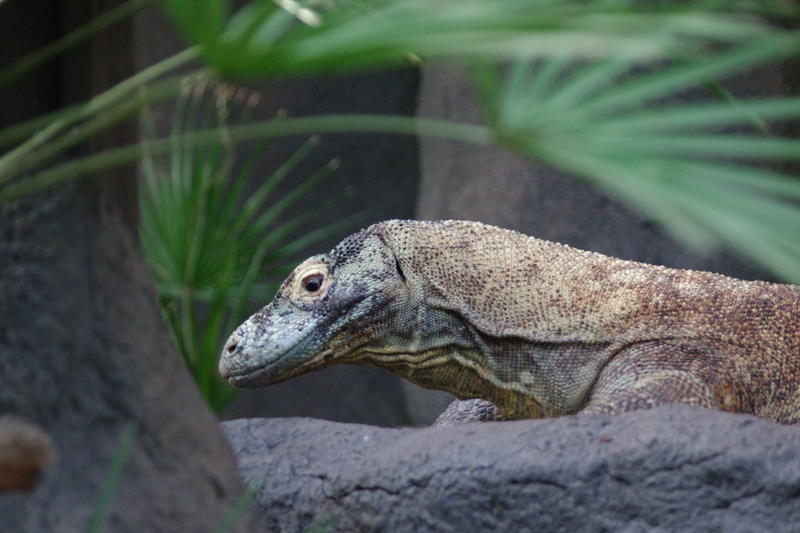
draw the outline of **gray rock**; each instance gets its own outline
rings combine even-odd
[[[800,531],[800,430],[751,417],[686,406],[670,406],[613,417],[572,417],[440,427],[391,429],[307,419],[243,419],[222,423],[237,455],[242,473],[256,495],[256,508],[264,531],[684,531]]]
[[[108,496],[107,531],[122,532],[156,531],[160,532],[211,531],[232,513],[243,490],[234,459],[212,413],[208,410],[179,355],[173,351],[147,270],[114,198],[113,187],[120,183],[108,180],[95,184],[77,183],[0,207],[0,377],[0,413],[20,416],[38,425],[52,437],[55,459],[44,472],[36,488],[28,492],[9,491],[0,495],[0,532],[86,532]],[[105,488],[115,461],[125,447],[121,438],[129,426],[137,429],[115,491]],[[228,531],[247,531],[251,518],[239,512],[240,522]]]
[[[7,490],[0,493],[0,531],[14,533],[87,532],[193,532],[250,530],[252,516],[236,511],[243,489],[231,450],[172,343],[161,316],[153,284],[137,244],[136,169],[114,168],[91,180],[72,182],[0,207],[0,415],[14,415],[40,427],[36,465],[45,471],[30,491]],[[33,72],[31,78],[4,87],[0,94],[0,123],[4,126],[87,98],[134,72],[129,58],[132,18],[117,22],[113,31],[98,33],[55,63]],[[17,2],[2,6],[0,33],[5,39],[0,59],[15,60],[62,36],[66,30],[122,2],[115,0],[100,2]],[[135,142],[134,124],[106,131],[91,142],[94,149]],[[69,157],[89,154],[78,147],[70,151]]]

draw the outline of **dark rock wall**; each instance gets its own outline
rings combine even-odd
[[[153,286],[135,240],[135,172],[122,170],[111,177],[76,182],[0,207],[0,414],[15,414],[38,424],[54,439],[55,461],[32,492],[7,492],[0,495],[0,529],[12,532],[85,531],[104,496],[100,490],[121,447],[120,435],[132,423],[137,433],[116,494],[109,501],[107,531],[210,531],[220,522],[241,496],[243,488],[232,453],[171,343],[159,311]],[[62,103],[82,99],[132,73],[131,64],[119,50],[132,40],[130,24],[123,23],[73,52],[69,58],[49,65],[17,84],[8,85],[0,102],[3,117],[20,120],[55,109]],[[15,59],[62,34],[60,8],[67,27],[81,22],[99,3],[74,3],[73,10],[59,2],[14,0],[0,7],[0,34],[4,48],[9,42]],[[112,144],[135,139],[135,130],[120,128],[97,142]],[[246,511],[232,530],[250,530],[250,517]]]
[[[177,353],[171,347],[169,337],[160,318],[150,277],[116,205],[101,189],[86,183],[67,187],[0,207],[0,225],[5,233],[0,248],[0,377],[0,413],[13,413],[38,423],[54,438],[56,459],[34,492],[0,495],[0,514],[8,531],[84,531],[93,508],[101,499],[100,488],[110,468],[125,424],[136,423],[138,431],[132,454],[123,471],[118,493],[111,501],[109,531],[205,531],[221,520],[243,489],[232,456]]]

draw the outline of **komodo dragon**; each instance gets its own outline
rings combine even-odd
[[[218,368],[232,385],[248,387],[270,384],[334,363],[367,363],[390,370],[422,386],[448,391],[461,399],[482,399],[460,410],[469,418],[508,418],[545,417],[576,413],[617,413],[669,403],[682,403],[754,414],[784,424],[800,424],[800,286],[749,282],[705,272],[672,269],[608,257],[475,222],[393,220],[375,224],[345,239],[327,255],[317,255],[300,264],[284,282],[273,301],[242,324],[227,341]]]

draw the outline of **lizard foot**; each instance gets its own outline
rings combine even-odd
[[[438,426],[447,426],[466,423],[475,422],[498,421],[505,420],[500,411],[494,404],[486,400],[477,399],[459,400],[453,401],[439,416],[435,421],[433,425]]]

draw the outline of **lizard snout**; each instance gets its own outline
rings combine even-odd
[[[237,347],[240,340],[238,336],[234,334],[228,340],[225,346],[225,351],[229,354],[233,354]]]
[[[228,378],[231,374],[235,372],[238,365],[235,360],[238,351],[241,351],[241,337],[234,332],[225,343],[218,367],[220,375],[224,378]]]

